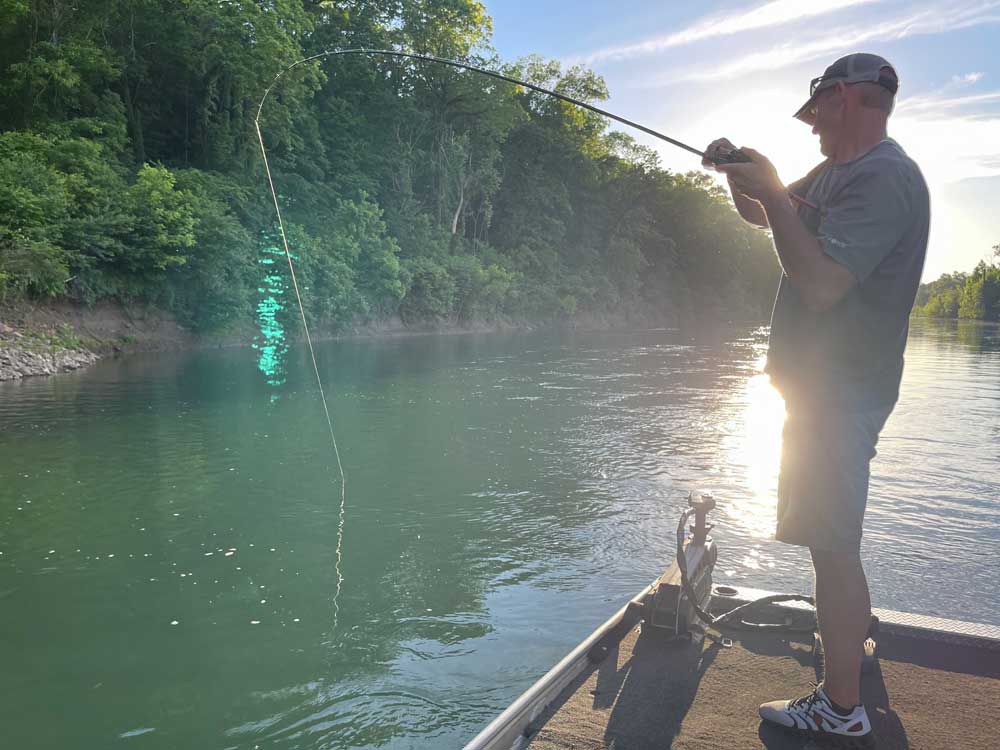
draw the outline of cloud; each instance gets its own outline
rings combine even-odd
[[[963,109],[974,108],[989,104],[1000,102],[1000,90],[961,96],[947,96],[939,92],[911,97],[901,101],[896,113],[904,115],[945,113]],[[981,113],[979,117],[989,116]],[[978,116],[972,113],[971,117]]]
[[[821,36],[811,40],[788,43],[750,54],[713,68],[702,66],[685,74],[674,73],[650,80],[646,85],[655,86],[685,81],[732,79],[751,73],[784,68],[794,64],[855,49],[861,44],[875,39],[881,44],[912,36],[937,34],[987,24],[1000,22],[1000,0],[987,0],[953,5],[943,12],[940,7],[929,6],[914,12],[878,22],[870,22],[863,26],[844,27],[832,30],[824,29]]]
[[[982,72],[971,72],[960,75],[953,75],[947,84],[937,89],[904,98],[899,103],[896,109],[896,115],[911,116],[916,115],[933,117],[954,114],[961,114],[963,109],[965,115],[980,118],[993,116],[982,110],[974,111],[978,108],[1000,102],[1000,90],[989,91],[977,93],[966,93],[970,87],[982,80],[986,75]]]
[[[639,43],[604,48],[588,54],[574,57],[568,61],[572,64],[580,63],[589,64],[606,60],[619,60],[654,54],[663,50],[715,37],[725,36],[789,23],[859,5],[873,3],[881,0],[816,0],[806,3],[801,0],[774,0],[751,9],[706,17],[680,31],[652,38]]]
[[[955,86],[961,86],[970,85],[976,83],[984,77],[984,72],[978,71],[964,74],[965,75],[954,75],[950,81],[950,85]]]
[[[947,184],[970,178],[1000,176],[1000,147],[994,134],[1000,131],[1000,117],[981,114],[962,116],[944,112],[925,111],[921,112],[905,112],[889,120],[890,133],[900,141],[921,165],[929,182]]]

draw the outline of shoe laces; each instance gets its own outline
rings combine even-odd
[[[812,683],[814,688],[811,693],[791,701],[788,707],[801,711],[809,711],[812,707],[820,698],[819,691],[820,687],[819,683]]]

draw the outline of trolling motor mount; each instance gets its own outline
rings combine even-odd
[[[678,553],[676,559],[656,583],[644,606],[643,619],[643,628],[667,637],[683,636],[701,627],[700,619],[696,611],[696,606],[704,611],[708,611],[712,594],[712,571],[717,559],[717,548],[708,533],[714,527],[706,522],[707,514],[715,508],[715,500],[711,495],[690,493],[687,499],[688,508],[683,512],[677,532]],[[686,593],[683,583],[685,573],[690,583],[690,589],[694,594],[694,602]],[[691,515],[695,515],[695,523],[690,528],[691,536],[687,538],[685,526]]]

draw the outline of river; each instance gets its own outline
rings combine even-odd
[[[459,746],[670,562],[678,512],[689,489],[711,491],[718,499],[716,581],[810,593],[808,553],[772,541],[782,402],[760,371],[768,331],[754,326],[732,326],[712,332],[556,333],[436,336],[328,342],[317,347],[347,479],[342,548],[338,559],[339,493],[332,449],[305,351],[293,347],[279,377],[261,374],[258,351],[234,349],[133,356],[100,363],[85,372],[0,385],[0,640],[3,668],[0,714],[6,746],[14,748],[443,748]],[[883,434],[875,461],[863,549],[875,606],[1000,625],[1000,328],[981,324],[917,322],[911,335],[901,399]]]

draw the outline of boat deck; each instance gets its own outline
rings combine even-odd
[[[834,742],[816,742],[761,722],[756,711],[759,703],[806,694],[819,676],[813,657],[811,636],[759,631],[733,632],[731,648],[707,638],[701,643],[669,642],[636,626],[611,643],[606,658],[581,673],[531,725],[528,746],[534,750],[584,750],[611,748],[618,750],[808,750],[839,746]],[[1000,747],[997,709],[1000,705],[1000,650],[897,633],[880,634],[878,668],[862,678],[862,697],[874,727],[875,739],[867,745],[882,750],[986,750]]]

